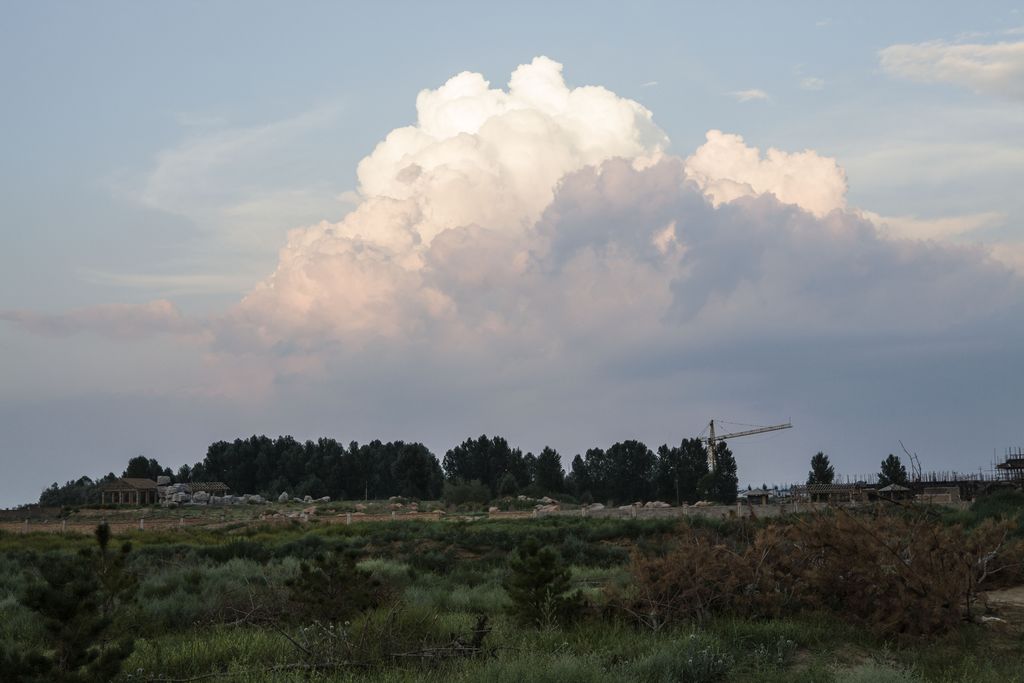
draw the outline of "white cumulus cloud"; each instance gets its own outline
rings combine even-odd
[[[718,204],[742,197],[771,193],[783,202],[797,205],[819,216],[823,216],[833,210],[844,208],[847,185],[845,173],[833,159],[821,156],[811,150],[795,153],[789,153],[772,148],[762,157],[760,150],[747,146],[741,136],[712,130],[706,134],[706,142],[686,160],[687,176],[694,181]]]

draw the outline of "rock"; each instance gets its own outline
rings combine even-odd
[[[177,492],[172,494],[171,501],[178,504],[188,503],[191,499],[191,496],[187,493],[181,492]]]
[[[661,501],[651,501],[646,503],[645,507],[650,508],[668,508],[672,506],[669,503]]]
[[[527,496],[521,494],[517,496],[517,500],[521,501],[525,501],[527,500]]]
[[[308,507],[303,510],[303,514],[307,515],[316,514],[316,508],[314,507]]]
[[[547,505],[543,505],[536,508],[538,512],[554,512],[560,510],[560,506],[557,504],[551,504]]]
[[[619,510],[628,511],[628,510],[632,510],[634,507],[634,505],[623,505],[618,507]]]
[[[494,506],[490,506],[488,510],[489,513],[493,513],[500,512],[499,508]]]
[[[303,501],[305,503],[309,503],[313,502],[313,500],[311,496],[307,494],[307,495],[304,496]]]
[[[192,494],[192,502],[199,504],[205,504],[209,503],[211,497],[209,493],[204,491],[200,491]]]
[[[693,507],[707,507],[715,505],[712,501],[700,500],[693,504]]]
[[[210,496],[209,501],[208,501],[210,505],[215,505],[219,506],[225,504],[225,498],[217,496]]]
[[[279,496],[278,498],[278,502],[282,503],[286,503],[289,501],[289,497],[287,493],[286,492],[282,492]]]
[[[261,495],[256,494],[246,496],[246,503],[251,504],[262,504],[266,502]]]
[[[304,512],[299,515],[300,522],[306,522],[308,521],[308,517],[307,513]]]
[[[644,503],[641,501],[637,501],[633,503],[634,506],[639,507],[643,507]]]
[[[600,503],[592,503],[592,504],[588,506],[588,510],[595,511],[597,511],[605,509],[604,505]]]
[[[329,503],[331,499],[329,496],[324,496],[315,500],[316,503]]]
[[[162,475],[157,477],[156,482],[158,487],[166,486],[170,485],[171,481],[169,476]]]
[[[539,502],[544,505],[549,505],[556,504],[559,502],[547,496],[545,496],[541,498],[540,497]]]
[[[363,511],[367,509],[366,505],[362,503],[357,503],[354,508],[358,511]]]

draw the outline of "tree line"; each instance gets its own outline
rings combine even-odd
[[[683,439],[679,446],[663,445],[655,452],[636,439],[619,442],[606,449],[592,448],[573,458],[568,473],[563,466],[561,454],[548,446],[536,454],[514,448],[502,436],[469,438],[446,452],[440,461],[424,444],[399,441],[343,444],[329,437],[301,442],[290,436],[271,437],[254,435],[248,438],[211,443],[203,460],[173,472],[154,459],[140,456],[131,459],[121,476],[148,478],[171,475],[175,481],[223,481],[235,493],[259,493],[271,497],[285,491],[292,495],[346,499],[380,499],[395,496],[422,499],[452,498],[460,487],[467,501],[484,502],[506,495],[569,496],[581,501],[623,504],[658,499],[677,504],[705,499],[723,503],[735,502],[737,490],[736,461],[724,442],[716,444],[717,468],[709,473],[705,445],[698,439]],[[56,482],[40,494],[41,506],[78,506],[96,503],[99,486],[117,478],[113,472],[98,479],[83,477],[60,486]]]

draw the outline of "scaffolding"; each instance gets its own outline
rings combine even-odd
[[[1018,482],[1024,482],[1024,448],[1018,447],[1011,447],[1007,449],[1001,462],[996,463],[995,468],[1000,479],[1004,481]]]

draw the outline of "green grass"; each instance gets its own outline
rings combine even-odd
[[[222,673],[225,680],[266,681],[491,681],[564,683],[598,681],[732,681],[800,683],[878,681],[933,681],[975,683],[1024,681],[1022,636],[971,624],[940,638],[891,644],[827,615],[763,620],[717,618],[700,625],[683,624],[658,632],[639,629],[627,615],[611,606],[602,588],[630,586],[629,555],[634,547],[657,553],[670,545],[680,523],[676,520],[588,519],[558,517],[525,520],[415,521],[302,526],[257,524],[218,530],[193,528],[135,531],[115,537],[133,544],[129,566],[139,579],[136,605],[119,613],[120,626],[137,637],[135,650],[124,669],[134,676],[182,678]],[[309,660],[284,634],[300,639],[302,623],[288,597],[287,580],[297,574],[301,563],[325,552],[356,552],[359,566],[387,585],[403,609],[386,605],[351,619],[351,632],[388,633],[386,642],[360,645],[369,668],[314,673],[274,667]],[[555,548],[570,567],[573,584],[584,590],[592,606],[582,622],[539,631],[518,626],[506,614],[510,599],[502,586],[509,552],[530,535]],[[17,601],[30,579],[29,567],[55,553],[74,553],[94,545],[90,536],[0,534],[0,646],[42,647],[44,634],[34,614]],[[489,616],[488,657],[422,662],[413,657],[392,659],[388,653],[421,651],[466,638],[480,614]],[[1024,508],[1024,496],[999,494],[981,500],[954,520],[969,526],[989,518],[1019,516]],[[763,521],[693,519],[690,524],[734,540],[748,537]],[[276,623],[240,618],[256,604]]]

